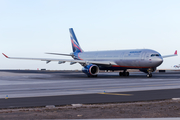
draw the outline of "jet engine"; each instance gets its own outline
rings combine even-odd
[[[90,76],[94,77],[92,76],[96,77],[99,72],[99,67],[96,65],[91,64],[89,65],[88,65],[83,68],[82,67],[82,72],[84,72],[87,76],[91,77]]]

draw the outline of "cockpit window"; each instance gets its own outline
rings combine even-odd
[[[151,57],[158,56],[162,56],[159,54],[151,54]]]

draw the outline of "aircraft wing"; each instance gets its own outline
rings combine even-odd
[[[118,65],[114,62],[110,61],[89,61],[81,60],[67,59],[59,59],[45,58],[28,58],[14,57],[9,57],[3,53],[2,53],[6,58],[11,59],[15,59],[30,60],[35,60],[46,61],[46,63],[48,63],[52,61],[58,61],[59,63],[59,64],[67,62],[71,62],[71,64],[77,63],[86,64],[88,64],[86,65],[93,63],[91,64],[104,65]]]
[[[55,53],[45,53],[48,54],[57,55],[70,56],[75,56],[72,54],[67,54]]]
[[[177,53],[177,49],[174,54],[170,55],[161,56],[164,58],[176,56],[179,55]]]

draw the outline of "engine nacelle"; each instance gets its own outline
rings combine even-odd
[[[91,64],[89,65],[88,65],[83,68],[82,67],[82,72],[83,72],[89,76],[97,76],[97,75],[99,72],[99,67],[96,65]]]

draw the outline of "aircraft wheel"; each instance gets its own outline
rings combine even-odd
[[[123,72],[123,76],[129,76],[129,72]]]
[[[119,76],[123,76],[123,73],[121,72],[119,72]]]
[[[126,76],[129,76],[129,72],[126,72]]]
[[[99,75],[88,75],[89,78],[93,77],[97,77]]]
[[[148,76],[146,77],[151,78],[152,77],[152,73],[146,75]]]
[[[92,77],[97,77],[99,75],[95,75]]]
[[[119,72],[119,76],[129,76],[129,72]]]

